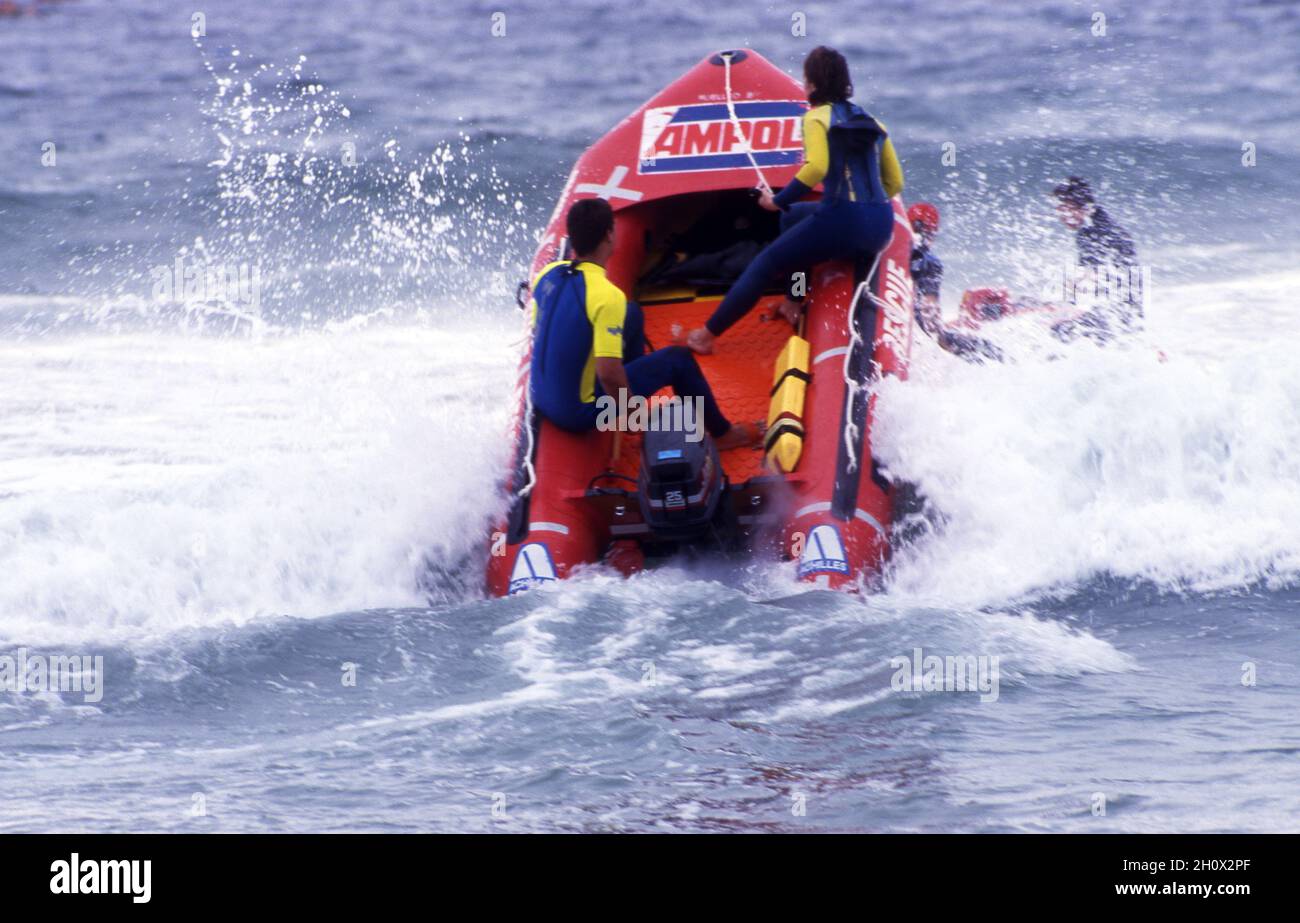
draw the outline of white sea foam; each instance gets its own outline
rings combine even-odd
[[[353,608],[420,604],[416,581],[423,556],[463,572],[499,499],[492,488],[506,456],[515,317],[475,321],[476,330],[377,323],[362,328],[245,340],[179,336],[80,334],[75,338],[9,343],[0,362],[7,404],[0,421],[0,638],[16,642],[153,637],[177,629],[279,614],[313,615]],[[1300,380],[1287,339],[1265,340],[1259,329],[1225,322],[1226,301],[1251,282],[1172,287],[1151,326],[1169,361],[1160,362],[1154,346],[1102,350],[1082,348],[1055,362],[1036,355],[1006,366],[967,367],[919,340],[913,379],[884,385],[876,450],[893,474],[918,483],[944,521],[936,534],[899,554],[888,590],[895,600],[949,606],[987,606],[1106,574],[1204,590],[1293,577],[1300,571]],[[1279,317],[1290,287],[1275,272],[1262,281],[1261,316]],[[750,581],[751,593],[796,592],[779,567]]]
[[[881,395],[877,452],[893,475],[919,484],[942,519],[938,534],[899,555],[892,589],[954,605],[984,605],[1055,586],[1069,586],[1099,574],[1152,581],[1163,587],[1211,590],[1266,580],[1291,581],[1300,573],[1300,376],[1293,357],[1295,321],[1269,323],[1294,296],[1272,275],[1249,310],[1223,302],[1228,293],[1252,291],[1250,280],[1164,289],[1147,339],[1126,349],[1080,346],[1051,361],[1040,353],[1013,364],[976,367],[940,355],[925,341],[911,381],[885,383]]]
[[[0,345],[0,374],[6,399],[0,425],[0,639],[46,643],[70,639],[135,640],[178,629],[280,614],[313,615],[360,607],[423,603],[416,581],[425,555],[453,563],[482,542],[484,525],[497,503],[493,486],[506,454],[512,355],[502,335],[477,329],[385,328],[248,341],[174,336],[84,335],[74,339]]]

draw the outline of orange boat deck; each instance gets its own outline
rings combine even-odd
[[[723,413],[733,422],[766,421],[775,360],[793,331],[785,321],[762,319],[782,298],[778,295],[769,295],[716,342],[714,354],[696,356]],[[685,293],[686,300],[643,304],[646,336],[652,348],[662,348],[673,343],[672,327],[676,324],[686,331],[703,325],[722,299],[718,295],[696,299],[689,293]],[[764,451],[760,448],[734,448],[721,454],[723,468],[731,483],[740,484],[754,477],[773,474],[764,465]],[[627,433],[622,440],[616,472],[634,478],[639,470],[640,435]]]

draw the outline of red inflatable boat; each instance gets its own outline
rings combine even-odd
[[[603,562],[627,574],[662,556],[700,549],[795,559],[799,578],[827,588],[867,586],[888,556],[893,491],[873,462],[874,382],[882,375],[905,376],[912,335],[913,289],[909,268],[912,234],[898,200],[894,236],[873,267],[827,262],[812,271],[802,339],[783,321],[765,319],[782,294],[774,289],[699,361],[730,420],[766,420],[770,434],[765,447],[717,452],[710,442],[695,449],[669,449],[649,434],[563,431],[532,411],[527,398],[528,356],[521,362],[514,456],[506,485],[512,499],[509,514],[492,532],[486,578],[490,592],[502,596],[571,575],[578,568]],[[752,50],[712,54],[625,119],[583,153],[571,173],[533,261],[531,278],[548,262],[568,257],[563,220],[572,202],[593,195],[608,199],[615,212],[616,251],[607,268],[608,277],[643,308],[651,348],[671,344],[676,330],[700,326],[720,301],[726,284],[664,282],[663,266],[705,252],[719,253],[747,238],[754,247],[776,235],[776,217],[758,208],[753,190],[760,176],[777,189],[792,180],[802,160],[801,117],[806,105],[800,84]]]

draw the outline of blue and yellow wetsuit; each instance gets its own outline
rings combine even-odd
[[[624,327],[626,316],[626,297],[607,278],[603,267],[594,263],[551,262],[539,272],[533,284],[535,338],[532,351],[531,374],[534,406],[563,425],[562,419],[595,401],[595,358],[624,358]]]
[[[771,280],[829,259],[870,260],[888,244],[893,231],[894,212],[889,200],[903,189],[902,170],[885,126],[852,102],[840,102],[813,107],[803,115],[805,163],[793,181],[773,199],[782,210],[781,235],[761,252],[732,287],[706,325],[710,332],[718,336],[751,310]],[[821,181],[824,193],[820,202],[795,204]]]
[[[672,346],[645,355],[644,320],[639,304],[629,303],[621,290],[608,279],[602,265],[584,261],[562,261],[550,263],[539,272],[532,286],[534,309],[534,335],[530,371],[530,389],[533,406],[554,424],[579,433],[595,428],[599,414],[595,400],[603,393],[595,371],[596,358],[618,358],[624,361],[630,392],[646,398],[670,385],[678,397],[704,397],[704,426],[713,436],[720,436],[730,428],[689,348]]]

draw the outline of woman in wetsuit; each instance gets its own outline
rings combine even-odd
[[[699,353],[711,353],[714,340],[752,309],[766,287],[779,277],[788,282],[790,274],[831,259],[871,262],[889,242],[895,217],[890,199],[903,190],[902,170],[884,125],[849,100],[853,90],[846,59],[836,50],[821,45],[809,53],[804,63],[805,88],[810,106],[803,119],[805,163],[793,181],[774,197],[764,192],[759,204],[769,210],[782,212],[780,236],[761,252],[738,279],[704,327],[689,332],[686,344]],[[789,321],[798,321],[799,299],[789,297],[779,310]],[[824,194],[819,202],[799,203],[821,181]]]

